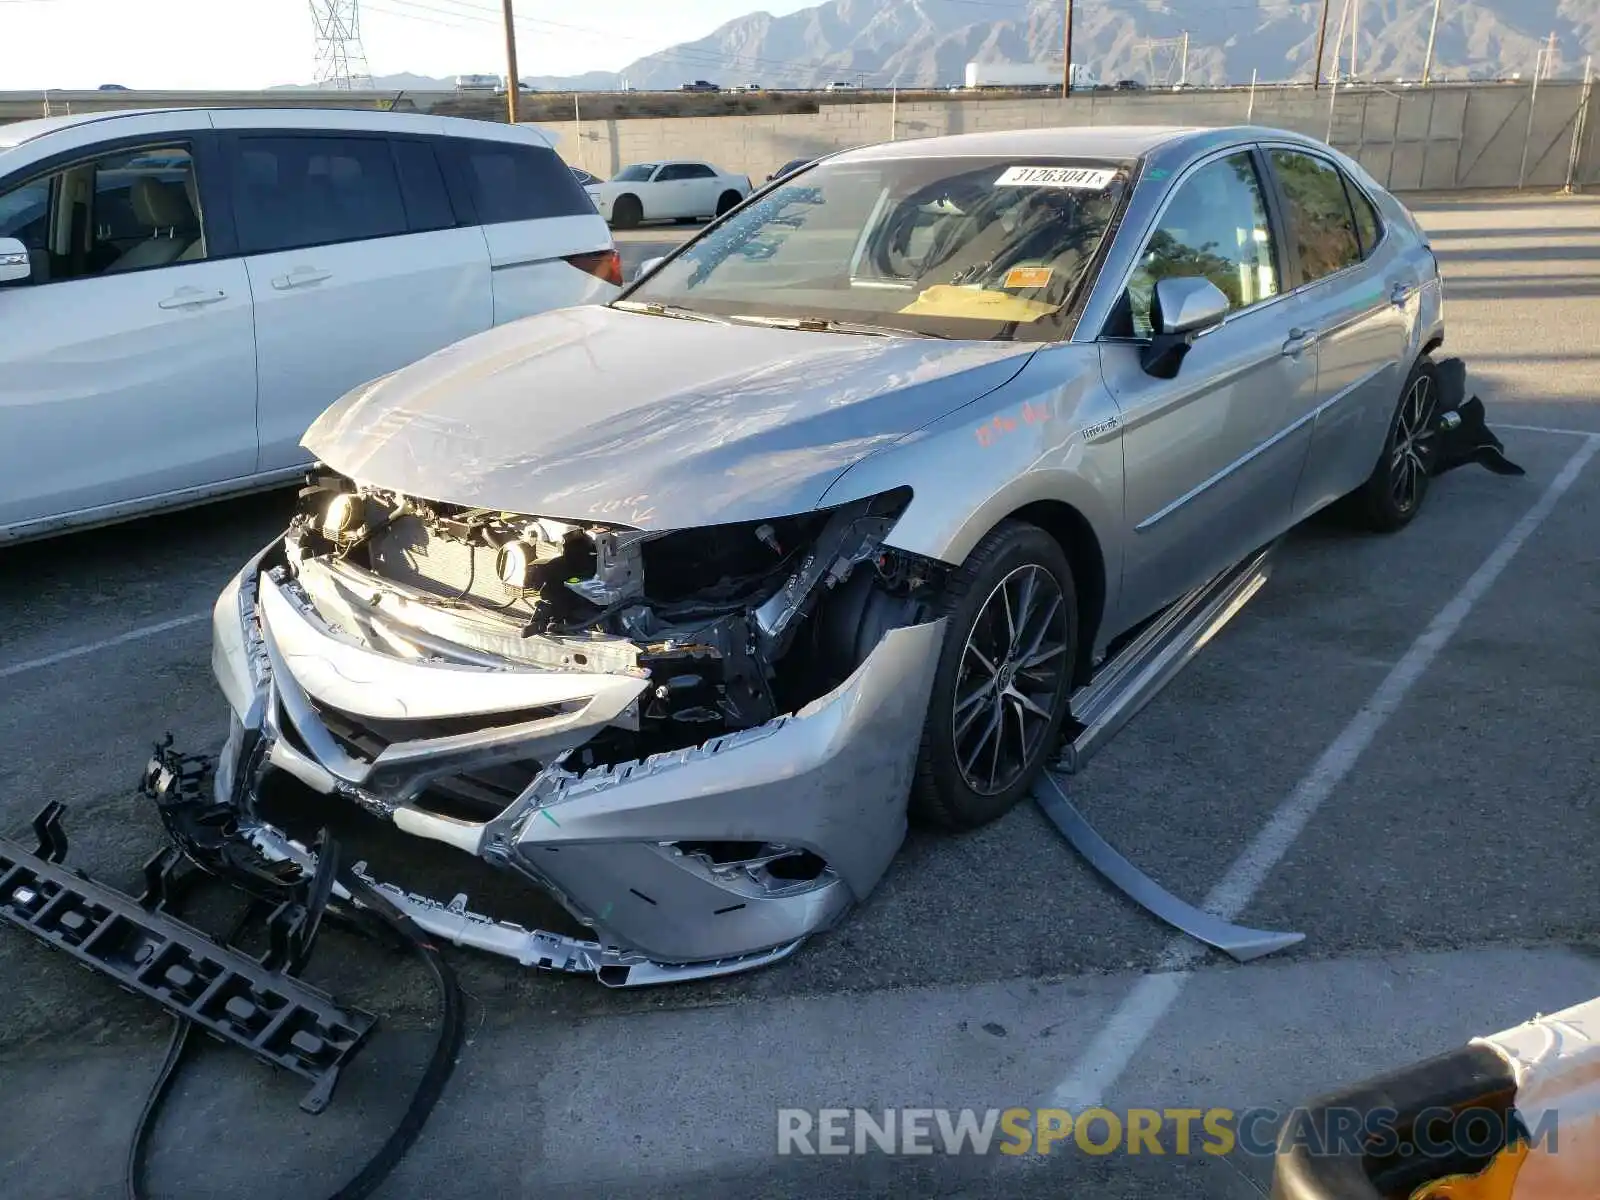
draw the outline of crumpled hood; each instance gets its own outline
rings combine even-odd
[[[328,466],[360,482],[434,500],[547,517],[663,529],[759,519],[810,510],[848,467],[1013,378],[1036,347],[1026,344],[831,334],[681,320],[589,305],[540,314],[469,338],[345,396],[316,420],[301,443]]]

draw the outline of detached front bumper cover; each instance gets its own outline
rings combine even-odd
[[[216,766],[209,821],[230,820],[253,853],[310,869],[314,853],[263,816],[258,798],[268,771],[282,771],[334,802],[352,802],[418,837],[443,843],[521,876],[548,893],[596,935],[593,941],[524,928],[472,912],[463,894],[444,902],[362,876],[433,936],[545,969],[593,974],[609,987],[674,982],[747,970],[785,958],[808,936],[832,926],[876,885],[904,839],[910,781],[943,633],[942,620],[892,629],[842,684],[791,714],[681,750],[575,773],[561,766],[566,753],[615,717],[644,681],[601,671],[548,672],[522,666],[495,672],[381,654],[329,625],[293,588],[254,562],[218,601],[215,663],[233,710],[233,728]],[[353,754],[325,723],[326,710],[394,705],[397,695],[437,697],[441,689],[502,693],[472,733],[391,743],[375,756]],[[429,781],[440,774],[524,757],[549,763],[495,819],[477,822],[439,814],[417,802]],[[811,855],[823,865],[814,878],[788,879],[764,868],[769,857]],[[519,725],[500,725],[496,710],[526,709],[531,699],[567,706]],[[710,843],[760,846],[757,857],[729,863],[697,848]],[[381,673],[385,687],[364,686]]]

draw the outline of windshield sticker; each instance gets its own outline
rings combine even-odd
[[[995,182],[995,186],[1022,186],[1055,187],[1097,191],[1106,189],[1116,176],[1117,172],[1109,169],[1019,166],[1008,168]]]
[[[1003,287],[1007,289],[1040,288],[1048,286],[1053,275],[1053,268],[1038,266],[1020,266],[1010,269],[1004,279]]]

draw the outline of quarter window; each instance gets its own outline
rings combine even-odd
[[[1303,281],[1309,283],[1361,262],[1361,245],[1342,175],[1333,164],[1309,154],[1275,149],[1270,155],[1287,203],[1289,220],[1298,252]]]
[[[1250,152],[1242,152],[1203,165],[1180,186],[1149,239],[1130,280],[1122,311],[1113,323],[1113,333],[1147,339],[1153,332],[1150,316],[1155,283],[1169,277],[1204,277],[1216,285],[1229,300],[1230,311],[1242,310],[1277,294],[1280,290],[1274,243],[1263,190]]]
[[[593,214],[593,205],[572,171],[553,150],[542,146],[469,140],[458,146],[478,223],[487,224]]]
[[[234,202],[241,252],[253,254],[385,237],[407,232],[407,218],[388,140],[311,136],[242,137],[237,144],[233,164]]]
[[[1351,200],[1364,258],[1371,255],[1382,234],[1382,225],[1374,206],[1365,194],[1346,175],[1345,182]]]

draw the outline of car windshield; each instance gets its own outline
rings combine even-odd
[[[658,164],[649,163],[632,165],[624,168],[612,177],[614,182],[637,182],[648,181]]]
[[[1128,171],[1120,164],[1079,160],[983,156],[837,161],[819,164],[794,180],[776,184],[765,195],[693,242],[627,295],[628,302],[660,305],[735,319],[790,319],[878,326],[917,334],[970,339],[1057,340],[1127,185]]]

